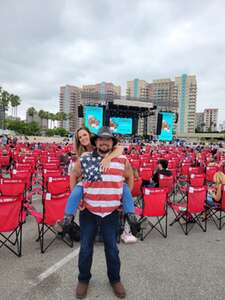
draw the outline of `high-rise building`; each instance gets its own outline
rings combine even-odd
[[[65,120],[60,121],[60,127],[64,128],[68,131],[73,132],[75,131],[81,126],[82,122],[82,118],[78,118],[78,107],[81,103],[81,93],[80,88],[71,85],[68,85],[60,87],[60,107],[59,111],[64,113],[67,115],[67,119]]]
[[[219,131],[225,131],[225,121],[223,121],[223,122],[219,124]]]
[[[176,76],[175,80],[177,89],[178,97],[178,108],[179,106],[178,113],[179,117],[177,129],[177,132],[181,134],[186,133],[194,133],[195,131],[196,106],[197,94],[197,84],[196,77],[195,75],[189,76],[186,74],[184,74],[180,76]]]
[[[126,94],[127,97],[142,98],[147,99],[148,97],[148,84],[146,81],[137,79],[135,79],[131,81],[127,81],[127,85]]]
[[[152,102],[155,106],[156,104],[157,108],[155,112],[155,115],[149,117],[148,130],[151,134],[155,134],[156,132],[157,124],[158,112],[162,111],[166,111],[170,112],[177,113],[178,109],[177,90],[175,83],[175,82],[169,79],[161,79],[157,80],[153,80],[153,83],[148,84],[148,96],[149,102]],[[174,130],[176,130],[176,126],[174,126]]]
[[[137,101],[139,98],[141,101],[145,101],[148,102],[148,87],[149,83],[144,80],[141,80],[136,78],[136,79],[128,81],[127,82],[126,95],[127,99],[134,100],[132,101]],[[142,135],[144,131],[144,128],[147,127],[148,129],[148,125],[146,125],[150,122],[148,120],[141,118],[138,120],[138,132],[136,132],[140,135]],[[149,133],[148,131],[147,129],[147,133]]]
[[[209,109],[204,109],[204,119],[205,131],[215,131],[217,130],[218,116],[218,109],[214,108],[207,108]]]
[[[88,102],[91,99],[94,104],[94,98],[96,98],[97,102],[104,104],[108,100],[115,98],[116,96],[120,97],[121,95],[121,86],[117,86],[110,82],[101,82],[101,83],[89,85],[83,85],[82,88],[82,98],[87,99],[84,101]],[[94,97],[92,96],[96,95],[96,97]]]
[[[204,131],[204,113],[202,112],[197,112],[196,115],[196,122],[195,126],[197,130],[201,132]]]

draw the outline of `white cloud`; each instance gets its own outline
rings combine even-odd
[[[24,116],[26,109],[30,106],[34,106],[38,109],[58,110],[59,86],[66,84],[80,85],[102,81],[111,81],[122,86],[125,94],[126,81],[137,77],[150,82],[154,79],[165,78],[173,78],[181,73],[196,74],[198,83],[198,110],[202,110],[206,107],[219,107],[219,120],[225,120],[225,91],[223,82],[225,73],[225,41],[223,37],[225,29],[225,23],[223,13],[225,5],[223,0],[193,0],[189,1],[179,0],[125,0],[121,1],[99,0],[45,0],[40,1],[30,0],[23,0],[17,1],[9,0],[0,2],[1,17],[0,22],[0,34],[1,38],[0,57],[0,85],[17,94],[22,98],[22,104],[18,111]]]

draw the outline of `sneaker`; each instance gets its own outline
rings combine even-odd
[[[131,243],[135,243],[137,242],[137,238],[133,235],[131,233],[123,232],[122,236],[121,234],[121,239],[124,243],[128,244]]]
[[[55,230],[59,233],[64,233],[64,234],[68,232],[68,229],[71,223],[73,222],[74,216],[70,215],[66,216],[65,216],[63,220],[57,221],[54,227]]]
[[[132,235],[134,235],[136,237],[140,231],[141,229],[140,225],[134,213],[128,213],[126,216],[129,226],[130,224],[130,228]]]
[[[110,285],[112,286],[112,287],[115,295],[119,298],[125,298],[126,296],[126,292],[124,287],[122,283],[121,282],[117,282]]]
[[[82,299],[86,297],[88,288],[88,283],[78,281],[78,282],[75,293],[77,299]]]

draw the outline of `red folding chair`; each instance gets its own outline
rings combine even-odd
[[[30,189],[32,180],[32,174],[30,170],[18,170],[14,169],[11,171],[11,175],[12,179],[14,179],[21,180],[25,182],[27,190],[28,189]]]
[[[21,195],[23,199],[25,198],[26,186],[25,182],[23,180],[19,179],[5,179],[5,178],[0,180],[0,194],[3,196],[19,196]]]
[[[224,222],[225,216],[225,185],[223,185],[222,188],[222,197],[221,202],[215,202],[215,205],[211,207],[207,207],[207,217],[208,219],[212,219],[218,229],[221,230],[225,224],[225,220]]]
[[[174,187],[174,180],[173,176],[166,176],[162,174],[159,174],[159,187],[164,189],[166,190],[168,195],[171,194],[172,194]]]
[[[50,193],[46,193],[43,197],[42,201],[43,209],[43,213],[38,212],[34,210],[30,212],[32,216],[35,217],[38,227],[38,237],[37,242],[39,240],[40,244],[41,253],[44,253],[54,242],[59,236],[58,232],[54,228],[54,227],[58,221],[62,221],[64,217],[64,213],[66,204],[70,193],[68,192],[63,194],[57,195],[51,195]],[[73,247],[73,240],[68,240],[65,236],[61,236],[62,239],[68,246]],[[48,236],[48,242],[46,237],[47,233],[53,233]]]
[[[146,181],[150,181],[151,177],[152,179],[153,172],[152,168],[148,167],[141,167],[139,172],[141,179]]]
[[[202,232],[206,232],[207,226],[207,218],[205,218],[204,225],[204,227],[202,222],[201,217],[205,215],[206,210],[205,206],[206,194],[206,188],[204,187],[197,188],[193,187],[189,187],[188,190],[187,199],[186,203],[171,203],[169,204],[175,216],[175,218],[171,224],[170,225],[171,227],[174,223],[178,222],[186,236],[194,226],[196,224],[204,231]]]
[[[213,179],[214,175],[218,170],[218,167],[214,166],[207,166],[206,169],[206,180],[208,183],[209,184],[213,183]]]
[[[130,162],[131,166],[135,169],[139,169],[140,165],[140,160],[138,159],[131,159]]]
[[[47,187],[48,178],[51,177],[58,177],[62,175],[62,174],[61,170],[48,170],[44,169],[43,172],[43,189],[46,189]]]
[[[69,176],[60,176],[56,177],[48,177],[47,190],[47,191],[53,195],[56,195],[68,192],[70,192],[70,181]]]
[[[191,174],[190,177],[190,186],[195,187],[203,187],[204,185],[205,179],[205,175],[203,174]]]
[[[167,193],[165,189],[157,188],[147,188],[147,187],[143,189],[143,204],[142,208],[135,208],[135,213],[140,217],[139,221],[140,225],[147,220],[147,223],[150,227],[151,228],[144,233],[144,230],[146,230],[146,228],[144,229],[141,225],[141,240],[144,240],[147,235],[154,229],[157,230],[165,239],[167,236]]]
[[[23,211],[23,204],[22,197],[20,196],[13,197],[9,196],[0,196],[0,248],[5,247],[17,256],[20,257],[22,254],[22,227],[26,217],[26,215]]]

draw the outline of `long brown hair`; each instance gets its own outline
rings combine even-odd
[[[79,156],[83,155],[81,154],[88,151],[83,145],[80,144],[82,143],[80,143],[78,135],[81,130],[82,130],[86,131],[89,135],[91,141],[91,135],[92,135],[90,131],[87,127],[83,126],[81,127],[76,131],[75,136],[75,148],[76,152],[78,155]]]

